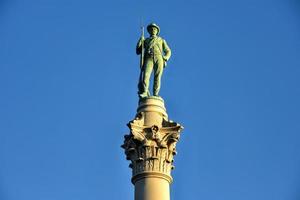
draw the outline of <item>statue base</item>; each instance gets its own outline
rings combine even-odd
[[[139,100],[139,103],[136,116],[140,118],[142,115],[144,118],[144,125],[155,125],[153,124],[159,125],[161,124],[163,119],[168,121],[168,117],[164,103],[164,100],[161,98],[150,96],[152,97],[143,98]]]

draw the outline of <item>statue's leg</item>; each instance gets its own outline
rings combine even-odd
[[[149,84],[151,75],[153,68],[154,62],[153,64],[153,59],[146,59],[144,65],[145,63],[144,67],[143,78],[143,94],[139,96],[146,97],[144,96],[149,96]]]
[[[160,90],[161,84],[161,78],[163,71],[164,63],[163,59],[158,59],[154,66],[154,77],[153,94],[154,96],[158,96]]]

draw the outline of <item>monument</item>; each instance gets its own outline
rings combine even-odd
[[[137,44],[136,53],[141,56],[140,63],[141,71],[138,86],[139,101],[136,115],[134,119],[128,123],[130,133],[124,136],[124,144],[120,147],[124,148],[127,160],[131,162],[129,166],[132,170],[132,182],[135,188],[135,200],[170,200],[170,185],[173,181],[170,170],[174,169],[173,158],[176,153],[176,144],[180,138],[180,133],[183,128],[180,124],[169,120],[163,98],[159,96],[161,82],[161,78],[164,68],[171,55],[171,51],[166,41],[159,36],[160,30],[158,25],[152,23],[147,26],[147,30],[150,35],[146,40],[142,30],[142,35]],[[154,75],[154,80],[152,97],[150,94],[149,87],[150,78],[153,71]]]

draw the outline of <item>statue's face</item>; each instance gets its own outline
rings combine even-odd
[[[150,27],[149,30],[149,34],[152,35],[157,35],[158,31],[159,30],[155,27]]]

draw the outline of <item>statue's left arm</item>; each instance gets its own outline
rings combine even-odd
[[[163,39],[162,48],[163,48],[164,56],[163,57],[165,61],[168,61],[170,59],[171,55],[171,50],[168,45],[166,41]]]

